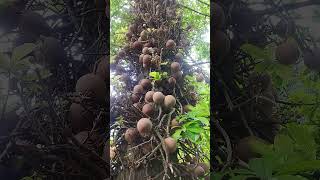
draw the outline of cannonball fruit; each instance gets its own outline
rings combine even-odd
[[[181,79],[183,74],[181,73],[183,72],[180,71],[173,73],[172,76],[173,77],[177,80],[180,80]]]
[[[174,40],[171,39],[167,41],[166,44],[166,48],[170,49],[174,49],[176,46],[176,42],[175,44]]]
[[[304,64],[310,69],[316,71],[320,71],[320,49],[316,49],[314,50],[312,51],[314,52],[309,52],[305,54],[304,59]]]
[[[144,53],[143,55],[142,53],[139,57],[139,63],[142,64],[143,62]]]
[[[150,119],[148,118],[143,118],[139,120],[137,124],[137,129],[139,133],[142,137],[145,137],[149,135],[152,129],[153,124],[152,123]]]
[[[285,65],[290,65],[296,63],[298,59],[300,54],[299,52],[299,48],[296,42],[294,41],[287,41],[279,45],[276,49],[275,55],[279,63]]]
[[[69,114],[71,122],[71,126],[72,130],[74,133],[78,133],[85,130],[89,130],[92,128],[95,117],[93,113],[87,110],[81,105],[77,103],[73,103],[70,107],[70,112]]]
[[[155,92],[153,95],[153,102],[157,104],[162,104],[164,101],[165,97],[162,92]]]
[[[174,77],[170,77],[168,80],[168,83],[171,85],[175,85],[176,83],[176,79]]]
[[[202,162],[198,164],[198,165],[202,167],[207,174],[210,170],[210,168],[208,164]]]
[[[202,82],[204,80],[204,76],[202,74],[198,74],[196,77],[196,79],[198,82]]]
[[[135,128],[128,128],[125,133],[125,140],[130,144],[131,144],[136,140],[138,133],[137,129]]]
[[[151,64],[151,60],[153,58],[149,55],[144,55],[143,58],[143,64],[150,65]]]
[[[97,101],[102,102],[105,100],[106,94],[107,89],[104,80],[100,78],[100,76],[93,74],[89,73],[91,74],[87,74],[79,78],[76,85],[76,92],[79,92],[84,94],[90,97],[92,97]]]
[[[221,6],[216,3],[213,2],[212,9],[213,7],[213,20],[215,29],[219,29],[223,28],[223,27],[225,23],[225,14]]]
[[[131,39],[133,35],[131,31],[129,31],[126,33],[126,37],[130,39],[130,37]]]
[[[170,95],[166,95],[168,96],[165,96],[164,101],[164,107],[168,109],[169,109],[173,108],[176,104],[176,100],[174,96]]]
[[[183,55],[181,53],[177,53],[175,56],[175,60],[179,62],[181,62],[183,59]]]
[[[142,53],[145,54],[149,54],[149,52],[148,47],[144,47],[142,50]]]
[[[194,170],[194,174],[198,177],[203,177],[205,175],[205,171],[202,166],[200,166],[198,165]]]
[[[175,62],[174,61],[171,65],[171,71],[175,73],[176,72],[180,71],[181,68],[179,63]]]
[[[137,41],[135,41],[132,45],[133,50],[134,49],[141,50],[142,46],[143,46],[141,42]]]
[[[133,92],[136,94],[142,94],[144,90],[143,86],[141,85],[138,85],[134,86]]]
[[[135,103],[139,102],[140,98],[137,94],[132,94],[131,98],[133,103]]]
[[[145,96],[145,102],[149,103],[152,102],[153,102],[153,96],[155,92],[153,91],[148,91]]]
[[[129,30],[132,32],[135,32],[136,28],[136,25],[133,24],[129,26]]]
[[[148,89],[152,87],[152,84],[150,79],[142,79],[139,84],[145,89]]]
[[[140,36],[143,41],[147,40],[148,34],[149,33],[145,30],[143,30],[140,34]]]
[[[150,116],[152,116],[154,112],[154,109],[151,103],[148,103],[144,105],[142,109],[142,112],[147,115]]]
[[[171,137],[168,137],[164,139],[164,143],[166,151],[169,153],[173,153],[175,152],[177,148],[177,144],[176,140]]]
[[[118,53],[118,57],[122,58],[125,57],[126,53],[124,50],[120,50]]]

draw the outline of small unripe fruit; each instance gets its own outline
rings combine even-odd
[[[181,53],[177,53],[175,56],[175,60],[179,62],[181,62],[183,59],[183,55]]]
[[[162,104],[164,101],[165,97],[162,92],[155,92],[153,96],[153,102],[156,104]]]
[[[171,71],[175,73],[176,72],[180,71],[181,68],[179,63],[175,62],[174,61],[171,65]]]
[[[179,126],[179,123],[176,119],[175,117],[173,120],[172,118],[171,125],[172,127]]]
[[[148,91],[145,96],[145,102],[149,103],[152,102],[153,102],[153,96],[155,92],[153,91]]]
[[[151,103],[148,103],[144,105],[142,109],[142,112],[147,115],[150,116],[152,116],[154,112],[154,109]]]
[[[164,107],[168,109],[169,109],[173,108],[176,104],[176,100],[174,96],[170,95],[166,95],[168,96],[165,96],[164,101]]]
[[[188,112],[191,111],[192,106],[188,104],[188,105],[183,106],[183,108],[184,112]]]
[[[168,83],[171,85],[175,85],[176,83],[176,79],[174,77],[170,77],[168,80]]]
[[[289,65],[294,64],[298,59],[300,54],[298,46],[296,42],[292,41],[287,41],[277,46],[275,54],[277,59],[280,64]]]
[[[171,39],[167,41],[166,44],[166,48],[170,49],[174,49],[176,47],[176,43]]]
[[[142,94],[144,90],[143,86],[141,85],[138,85],[134,86],[133,92],[136,94]]]
[[[139,84],[145,89],[150,89],[152,86],[151,80],[149,79],[142,79]]]
[[[139,133],[142,137],[144,137],[148,136],[151,132],[153,124],[152,123],[150,119],[148,118],[143,118],[139,120],[137,124],[137,129]]]
[[[204,76],[202,74],[198,74],[196,77],[196,79],[198,82],[202,82],[204,80]]]
[[[136,128],[128,128],[125,133],[125,140],[130,144],[132,144],[136,139],[138,135],[138,132]]]
[[[176,140],[171,137],[167,137],[169,138],[165,138],[164,141],[165,148],[168,153],[173,153],[175,152],[177,148],[177,144]]]
[[[142,51],[143,54],[149,54],[149,50],[148,47],[144,47]]]
[[[194,170],[195,175],[198,177],[203,177],[205,174],[205,169],[204,171],[203,167],[199,166],[197,166]]]
[[[133,103],[135,103],[139,102],[140,98],[138,95],[134,94],[132,94],[131,98]]]

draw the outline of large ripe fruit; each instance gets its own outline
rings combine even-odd
[[[176,83],[176,79],[174,77],[170,77],[168,80],[168,83],[171,85],[175,85]]]
[[[70,116],[71,123],[71,127],[73,132],[76,133],[87,130],[91,130],[95,117],[93,113],[87,110],[79,104],[75,103],[73,103],[70,107],[69,118]]]
[[[149,54],[149,50],[148,47],[144,47],[142,50],[142,53],[145,54]]]
[[[162,104],[164,101],[165,97],[162,92],[155,92],[153,96],[153,102],[156,104]]]
[[[179,63],[175,62],[174,62],[172,63],[171,64],[171,71],[175,73],[176,72],[180,71],[181,68]]]
[[[260,156],[255,149],[256,146],[261,146],[266,144],[267,143],[263,140],[257,137],[253,136],[249,136],[240,140],[237,144],[235,150],[235,154],[243,161],[247,162],[251,159],[260,157]]]
[[[145,102],[149,103],[152,102],[153,102],[153,96],[155,92],[153,91],[148,91],[145,96]]]
[[[195,175],[198,177],[203,177],[205,175],[205,171],[203,167],[198,165],[194,170]]]
[[[213,2],[212,9],[213,7],[212,13],[213,11],[213,22],[214,26],[213,24],[214,29],[219,29],[223,28],[223,27],[225,23],[225,14],[221,6],[216,3]]]
[[[109,75],[108,77],[109,73],[107,73],[109,68],[109,56],[102,56],[104,57],[100,58],[100,61],[98,65],[96,70],[96,74],[101,77],[101,79],[105,80],[106,81],[109,77]]]
[[[181,79],[183,75],[181,71],[179,71],[174,73],[173,72],[172,77],[175,78],[176,80],[180,80]]]
[[[148,118],[143,118],[139,120],[137,124],[137,129],[139,133],[142,137],[144,137],[148,136],[151,132],[153,124],[152,123],[150,119]]]
[[[164,139],[164,143],[166,151],[169,153],[173,153],[175,152],[177,148],[177,144],[176,140],[171,137],[168,137]]]
[[[222,58],[226,56],[229,53],[230,49],[230,40],[228,36],[222,31],[219,30],[215,32],[213,36],[213,50],[214,56],[218,58]]]
[[[104,102],[106,95],[107,90],[106,85],[103,79],[101,79],[98,75],[92,74],[91,73],[89,74],[84,75],[78,79],[76,86],[76,92],[79,92],[93,98],[97,101],[100,102]]]
[[[142,94],[144,90],[143,86],[141,85],[138,85],[134,86],[133,92],[136,94]]]
[[[199,74],[196,76],[196,80],[199,82],[201,82],[205,79],[204,78],[203,74]]]
[[[133,103],[138,103],[140,99],[140,97],[136,94],[132,94],[131,98]]]
[[[143,58],[143,64],[144,64],[148,66],[151,64],[152,57],[149,55],[144,55]]]
[[[35,34],[39,36],[41,35],[50,36],[52,30],[45,20],[43,16],[37,13],[32,11],[29,11],[23,14],[22,15],[20,20],[19,29],[20,31],[29,34]]]
[[[175,60],[179,62],[181,62],[183,59],[183,55],[181,53],[177,53],[175,56]]]
[[[320,71],[320,49],[318,49],[320,48],[316,49],[311,52],[306,53],[304,59],[304,64],[310,69],[316,71]]]
[[[166,48],[170,49],[174,49],[176,46],[176,42],[175,44],[174,40],[171,39],[167,41],[166,44]]]
[[[128,128],[125,133],[125,140],[129,143],[127,144],[132,144],[136,139],[138,135],[138,132],[136,128]]]
[[[173,108],[176,104],[176,100],[174,96],[170,95],[166,95],[168,96],[165,96],[164,101],[164,107],[168,109],[169,109]]]
[[[142,112],[147,115],[150,116],[152,116],[154,113],[154,109],[152,104],[150,103],[148,103],[144,105],[142,109]]]
[[[151,88],[152,86],[151,80],[149,79],[142,79],[139,84],[145,89],[146,89],[146,90]]]
[[[279,45],[276,49],[275,55],[277,59],[280,64],[289,65],[296,63],[298,59],[300,54],[298,45],[297,44],[295,41],[287,41]]]

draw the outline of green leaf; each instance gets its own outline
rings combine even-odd
[[[304,161],[296,163],[289,164],[285,164],[277,170],[276,174],[279,175],[291,174],[295,174],[305,172],[311,172],[320,169],[320,160],[316,160],[312,161]]]
[[[174,138],[176,140],[180,139],[181,135],[181,134],[183,131],[183,129],[179,129],[175,130],[175,131],[172,136],[172,138]]]
[[[301,176],[286,175],[281,175],[283,176],[277,176],[274,178],[272,179],[275,180],[309,180]]]
[[[18,61],[20,60],[32,52],[33,52],[36,47],[36,45],[32,43],[26,43],[22,45],[17,47],[13,50],[12,57],[12,61]]]
[[[254,158],[256,159],[251,159],[249,162],[249,168],[256,173],[256,175],[262,179],[270,179],[272,176],[272,171],[273,167],[272,166],[272,162],[267,160],[268,159],[260,158]]]

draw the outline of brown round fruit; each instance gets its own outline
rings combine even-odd
[[[93,113],[85,109],[84,107],[77,103],[73,103],[70,107],[69,118],[70,116],[72,131],[75,133],[79,133],[79,132],[92,129],[94,118],[95,120],[95,117]]]
[[[208,164],[206,163],[200,162],[202,163],[197,164],[200,166],[204,169],[205,173],[208,173],[210,170],[210,168]]]
[[[279,63],[285,65],[290,65],[296,63],[298,59],[300,54],[298,45],[297,44],[295,41],[287,41],[279,45],[276,49],[275,55]]]
[[[179,71],[177,72],[172,74],[172,78],[173,76],[176,80],[180,80],[181,79],[183,74],[181,73],[183,72]]]
[[[134,86],[133,92],[136,94],[142,94],[144,90],[143,86],[141,85],[138,85]]]
[[[136,25],[133,24],[129,26],[129,29],[131,32],[135,32],[136,30]]]
[[[130,39],[132,38],[133,34],[131,31],[129,31],[126,33],[126,37]]]
[[[212,4],[213,10],[213,22],[215,29],[222,29],[225,23],[225,14],[221,6],[216,3],[213,2],[213,6]]]
[[[150,103],[148,103],[144,105],[142,109],[142,112],[147,115],[150,116],[152,116],[154,112],[154,109],[152,104]]]
[[[118,53],[118,57],[123,58],[126,56],[126,52],[124,50],[120,50]]]
[[[137,50],[141,50],[143,45],[142,44],[141,42],[137,41],[136,41],[132,44],[132,48]]]
[[[148,136],[151,132],[153,124],[152,123],[150,119],[148,118],[143,118],[139,120],[137,124],[137,129],[139,133],[142,137],[144,137]]]
[[[149,79],[142,79],[139,84],[145,89],[146,89],[146,90],[151,88],[152,86],[151,80]]]
[[[320,71],[320,50],[319,48],[314,50],[312,51],[314,52],[310,52],[306,53],[305,57],[304,58],[304,64],[310,69],[316,71]]]
[[[174,61],[171,65],[171,71],[175,73],[179,71],[180,71],[181,68],[179,63],[175,62]]]
[[[149,50],[148,47],[144,47],[142,51],[143,54],[149,54]]]
[[[176,79],[174,77],[170,77],[168,80],[168,83],[171,85],[175,85],[176,83]]]
[[[235,150],[235,154],[243,161],[247,162],[251,159],[260,157],[260,155],[256,152],[254,147],[256,146],[263,145],[261,144],[265,145],[266,143],[265,141],[257,137],[253,136],[247,136],[249,137],[242,138],[237,144]]]
[[[146,43],[142,46],[144,47],[148,47],[148,48],[153,46],[152,43],[148,42],[149,43]]]
[[[166,44],[166,48],[170,49],[174,49],[176,46],[176,42],[175,44],[174,40],[171,39],[167,41]]]
[[[134,94],[132,94],[131,98],[133,103],[138,103],[140,99],[140,97],[138,95]]]
[[[162,92],[155,92],[153,96],[153,102],[156,104],[162,104],[164,101],[165,97]]]
[[[219,30],[215,32],[213,36],[213,48],[214,56],[218,58],[222,58],[224,57],[229,53],[230,49],[230,40],[228,36],[222,31],[219,31]]]
[[[198,177],[203,177],[205,174],[205,169],[204,171],[203,167],[199,166],[197,166],[194,170],[195,175]]]
[[[140,34],[141,40],[146,41],[148,37],[148,32],[145,30],[143,30]]]
[[[153,91],[148,91],[145,96],[145,102],[149,103],[153,102],[153,96],[155,92]]]
[[[79,92],[86,95],[90,97],[93,97],[96,101],[100,102],[104,102],[105,101],[107,89],[104,80],[100,78],[100,76],[93,74],[86,74],[78,79],[76,86],[76,92]]]
[[[143,64],[146,64],[148,67],[151,63],[152,57],[149,55],[144,55],[143,58]]]
[[[199,82],[200,82],[204,81],[204,77],[203,74],[199,74],[196,76],[196,80]]]
[[[143,55],[142,53],[139,57],[139,63],[142,64],[143,62],[144,53]]]
[[[125,140],[130,144],[132,144],[136,139],[138,135],[138,132],[136,128],[128,128],[125,133]]]
[[[174,96],[170,95],[166,95],[168,96],[165,96],[164,101],[164,107],[168,109],[169,109],[173,108],[176,104],[176,100]]]
[[[183,55],[181,53],[177,53],[175,56],[175,60],[179,62],[181,62],[183,59]]]
[[[168,153],[173,153],[175,152],[177,148],[177,144],[176,140],[171,137],[166,138],[164,140],[164,144],[165,148]]]

